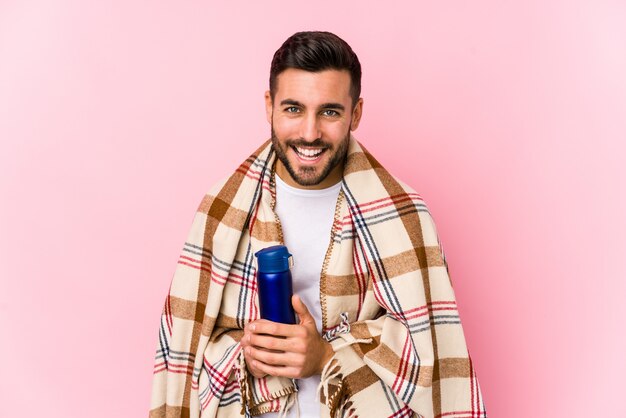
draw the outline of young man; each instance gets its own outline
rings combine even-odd
[[[345,41],[328,32],[299,32],[288,39],[274,55],[270,75],[270,90],[265,94],[267,118],[271,126],[271,139],[249,157],[225,183],[217,185],[202,201],[183,251],[164,307],[155,367],[151,417],[225,417],[247,415],[273,417],[281,415],[307,417],[353,416],[364,417],[486,417],[478,382],[467,350],[447,269],[429,213],[419,195],[390,175],[350,134],[359,126],[363,108],[360,92],[361,67],[357,57]],[[294,256],[292,305],[300,321],[294,326],[259,319],[254,252],[275,244],[285,244]]]

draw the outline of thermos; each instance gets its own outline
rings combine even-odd
[[[282,245],[278,245],[265,248],[255,253],[258,262],[257,275],[257,283],[261,318],[276,322],[288,324],[296,324],[295,313],[292,306],[291,299],[293,293],[292,284],[292,278],[290,269],[293,265],[293,259],[286,246]]]

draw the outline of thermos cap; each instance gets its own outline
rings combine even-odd
[[[292,256],[284,245],[278,245],[274,246],[268,247],[254,253],[258,260],[258,271],[264,273],[277,273],[289,270],[292,265],[293,265]]]

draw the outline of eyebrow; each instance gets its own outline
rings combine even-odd
[[[336,103],[324,103],[318,108],[323,109],[332,109],[345,110],[345,108],[342,104]],[[305,107],[303,104],[296,100],[290,99],[285,99],[280,102],[281,106],[285,105],[289,105],[301,107]]]

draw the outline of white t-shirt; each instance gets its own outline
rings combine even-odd
[[[320,278],[323,261],[330,243],[331,229],[333,222],[336,203],[341,187],[341,182],[326,189],[317,190],[301,189],[289,186],[276,174],[276,205],[275,210],[281,222],[285,244],[293,257],[294,264],[292,268],[293,288],[294,294],[298,294],[314,318],[319,333],[321,334],[322,318],[320,299]],[[320,375],[315,375],[308,378],[298,380],[298,398],[301,418],[320,418],[320,406],[316,396],[316,391],[320,381]],[[279,413],[267,413],[260,416],[264,418],[277,418]],[[296,418],[295,406],[288,413],[288,418]]]

